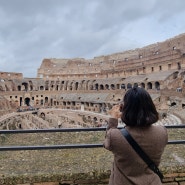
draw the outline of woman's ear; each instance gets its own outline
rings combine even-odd
[[[123,104],[120,104],[120,108],[119,109],[121,113],[123,110]]]

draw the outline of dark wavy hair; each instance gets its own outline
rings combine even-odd
[[[121,118],[124,123],[128,126],[148,126],[158,121],[159,118],[158,113],[149,93],[143,88],[138,87],[134,87],[134,88],[129,89],[126,93],[123,99],[123,103],[120,108],[120,110],[122,113]]]

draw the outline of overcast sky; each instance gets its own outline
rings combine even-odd
[[[41,64],[43,58],[73,58],[80,57],[90,59],[96,56],[105,55],[145,46],[153,43],[160,42],[185,32],[185,0],[96,0],[0,0],[0,71],[11,72],[19,72],[23,73],[24,77],[36,77],[37,71]]]

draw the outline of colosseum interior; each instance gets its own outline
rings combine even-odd
[[[185,34],[182,34],[162,42],[153,44],[145,47],[104,56],[95,57],[92,59],[76,58],[72,59],[54,59],[56,58],[43,59],[36,78],[24,78],[22,73],[6,72],[0,72],[0,116],[0,125],[1,129],[10,129],[49,128],[68,127],[101,126],[106,124],[107,112],[114,105],[121,101],[126,90],[134,86],[139,86],[146,89],[151,95],[160,114],[160,124],[181,124],[185,119],[184,111],[185,105]]]
[[[107,125],[108,112],[114,105],[119,103],[128,89],[134,86],[138,86],[147,90],[150,94],[156,106],[160,116],[160,120],[155,124],[168,125],[185,124],[185,34],[182,34],[162,42],[153,44],[145,47],[104,56],[95,57],[92,59],[76,58],[72,59],[59,59],[51,58],[43,60],[38,70],[36,78],[24,78],[22,73],[6,72],[0,72],[0,130],[5,132],[11,130],[24,131],[30,129],[39,129],[39,131],[50,128],[55,130],[66,130],[61,128],[90,127],[103,127]],[[69,151],[63,150],[54,150],[14,151],[0,152],[0,184],[5,185],[15,184],[20,185],[28,184],[33,185],[49,184],[54,185],[79,185],[83,184],[100,185],[107,184],[110,173],[110,167],[112,155],[102,148],[86,149]],[[36,134],[24,135],[4,134],[0,133],[1,149],[6,145],[28,145],[33,144],[44,145],[60,143],[66,144],[70,139],[70,142],[83,140],[93,142],[102,142],[105,136],[103,132],[97,134],[93,131],[90,135],[87,131],[82,135],[77,133],[69,135],[57,133],[50,135],[46,134],[42,135]],[[184,167],[185,162],[184,157],[184,145],[179,146],[175,145],[170,146],[168,145],[163,156],[161,168],[165,176],[165,182],[168,184],[181,185],[184,181],[185,174]],[[177,130],[168,133],[172,139],[176,138],[181,139],[184,135],[184,131]],[[122,124],[120,119],[119,124]]]

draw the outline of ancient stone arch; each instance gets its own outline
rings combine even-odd
[[[116,89],[120,89],[120,84],[116,84]]]
[[[121,84],[121,89],[126,89],[126,88],[125,84]]]
[[[45,82],[45,90],[49,90],[49,81],[47,79]]]
[[[105,89],[108,90],[109,90],[109,85],[107,84],[105,84]]]
[[[55,90],[58,91],[60,88],[60,81],[58,79],[56,82]]]
[[[78,90],[79,86],[79,82],[75,82],[75,85],[74,90]]]
[[[17,91],[21,91],[21,85],[18,85],[17,89],[19,90]]]
[[[29,81],[29,90],[33,91],[32,90],[34,89],[33,84],[33,82],[31,81]]]
[[[30,98],[28,97],[27,96],[24,100],[25,105],[30,106]]]
[[[113,84],[111,84],[111,89],[114,90],[115,90],[115,85]]]
[[[147,84],[147,89],[152,89],[152,84],[153,83],[149,82]]]
[[[87,90],[86,84],[86,80],[82,80],[81,85],[81,90]]]
[[[28,91],[28,83],[27,82],[23,82],[22,85],[24,88],[23,90]]]
[[[104,88],[103,84],[100,84],[100,90],[104,90]]]
[[[94,83],[94,88],[92,89],[96,90],[99,90],[99,84],[97,82],[95,85]]]
[[[40,86],[39,90],[40,89],[42,92],[44,90],[44,86]]]
[[[141,83],[140,86],[140,87],[145,88],[145,83]]]
[[[156,90],[160,90],[160,84],[157,80],[155,83],[155,88]]]

